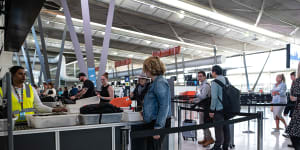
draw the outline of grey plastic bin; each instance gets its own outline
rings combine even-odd
[[[122,117],[122,113],[109,113],[107,114],[103,114],[100,116],[101,120],[100,122],[101,124],[110,123],[117,123],[121,122]]]
[[[100,115],[98,114],[80,114],[79,117],[79,121],[81,125],[86,125],[99,124]]]

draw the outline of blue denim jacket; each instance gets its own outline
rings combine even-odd
[[[168,83],[166,79],[163,78],[163,76],[157,76],[156,78],[150,86],[148,91],[144,98],[143,111],[143,117],[145,122],[148,123],[153,122],[151,121],[156,120],[154,128],[156,129],[163,128],[164,128],[167,117],[168,119],[171,115],[171,99],[170,88]]]

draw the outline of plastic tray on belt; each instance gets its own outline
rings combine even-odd
[[[143,119],[143,118],[140,112],[123,112],[122,119],[122,121],[128,122],[129,120],[129,122],[132,121],[142,121]]]
[[[91,104],[98,104],[100,101],[98,97],[96,96],[92,97],[86,98],[85,99],[81,99],[76,101],[76,104],[67,104],[66,107],[69,113],[80,113],[80,108],[83,106]]]
[[[7,119],[0,119],[0,131],[7,131],[7,121],[8,123]],[[14,126],[17,119],[17,117],[15,118],[13,118],[12,129],[14,129]]]
[[[102,124],[109,123],[117,123],[121,122],[122,117],[122,113],[109,113],[105,114],[101,114],[101,119],[100,123]]]
[[[79,117],[79,121],[81,125],[86,125],[99,124],[100,114],[80,114]]]
[[[60,114],[54,113],[46,114],[40,114],[30,115],[26,115],[27,119],[28,126],[35,128],[46,128],[57,127],[74,126],[79,124],[78,118],[78,114],[72,114],[58,113]]]

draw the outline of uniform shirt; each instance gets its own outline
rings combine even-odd
[[[43,113],[50,113],[52,112],[52,108],[47,106],[43,105],[36,90],[32,87],[32,88],[34,95],[34,107],[38,112]],[[20,97],[21,97],[22,89],[22,88],[16,88],[17,92],[17,93],[15,91],[12,85],[11,87],[13,95],[17,98],[18,97],[17,95],[18,92],[19,96]],[[0,95],[0,104],[2,104],[2,98]],[[23,89],[27,88],[25,86],[25,84],[23,84]]]

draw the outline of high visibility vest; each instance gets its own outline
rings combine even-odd
[[[17,122],[21,122],[26,121],[25,115],[34,114],[34,95],[33,90],[31,85],[30,84],[25,86],[29,86],[30,93],[29,97],[27,97],[26,90],[26,88],[23,88],[23,110],[22,108],[22,104],[19,102],[18,97],[15,97],[12,91],[11,95],[12,93],[12,111],[15,117],[18,117]],[[0,88],[0,94],[1,98],[3,95],[1,87]]]

